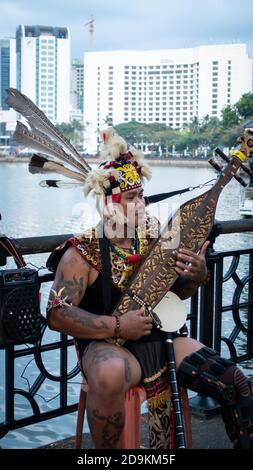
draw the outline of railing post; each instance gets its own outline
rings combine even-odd
[[[12,424],[14,420],[14,385],[15,387],[14,380],[14,366],[15,362],[14,357],[14,345],[10,345],[6,347],[5,354],[5,397],[6,423]]]
[[[211,347],[213,346],[213,328],[214,306],[214,289],[215,267],[215,262],[214,258],[210,259],[210,257],[207,261],[207,266],[210,271],[210,279],[209,283],[201,287],[200,292],[200,299],[199,322],[199,341],[205,344],[206,346]]]
[[[214,330],[213,347],[220,355],[221,349],[221,339],[222,317],[222,307],[223,285],[223,257],[217,257],[216,268],[215,292],[215,311],[213,320],[214,322]]]

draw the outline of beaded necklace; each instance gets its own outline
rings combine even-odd
[[[112,252],[116,254],[116,256],[122,260],[123,267],[122,272],[121,278],[117,286],[122,289],[124,285],[124,281],[129,278],[132,274],[135,268],[135,264],[141,261],[143,257],[144,250],[144,246],[143,239],[139,237],[138,228],[135,233],[134,245],[133,249],[135,254],[130,254],[122,248],[118,246],[111,243],[110,246]]]
[[[140,238],[139,237],[138,230],[135,231],[135,236],[133,250],[133,254],[129,254],[128,250],[111,243],[111,250],[119,257],[125,260],[125,263],[129,264],[133,264],[137,262],[141,261],[143,254],[143,245]]]

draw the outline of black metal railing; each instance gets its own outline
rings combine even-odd
[[[210,236],[211,244],[207,258],[211,276],[210,282],[201,288],[191,300],[188,318],[191,337],[197,338],[208,346],[213,347],[219,352],[223,346],[227,347],[229,356],[236,362],[244,363],[253,357],[253,247],[248,249],[215,252],[212,247],[216,237],[221,234],[253,231],[253,220],[243,220],[242,221],[216,222]],[[0,438],[11,430],[73,412],[77,409],[77,403],[71,404],[69,399],[68,382],[79,374],[79,368],[77,364],[68,372],[68,354],[69,348],[73,348],[73,340],[62,334],[57,341],[45,342],[47,328],[45,320],[42,324],[40,341],[31,346],[9,346],[2,352],[5,356],[5,403],[4,418],[0,426]],[[68,235],[13,239],[14,244],[23,255],[30,255],[42,253],[48,253],[72,235]],[[31,384],[28,388],[16,386],[16,361],[31,355],[37,367],[36,377],[31,380]],[[51,410],[43,410],[38,398],[40,390],[46,380],[59,384],[59,395],[58,406]],[[56,375],[48,370],[43,357],[44,353],[59,351],[59,374]],[[20,395],[31,405],[32,415],[20,418],[16,417],[18,409],[15,398]],[[224,299],[227,284],[233,282],[232,293],[232,301],[227,303]],[[52,281],[53,273],[45,272],[40,275],[41,284]],[[0,248],[0,266],[5,265],[8,254]],[[224,332],[224,323],[230,315],[229,330]],[[224,266],[230,258],[230,266],[224,271]],[[240,265],[243,258],[243,266]],[[242,340],[238,341],[242,334]]]
[[[209,284],[201,288],[200,295],[199,322],[199,332],[198,339],[208,346],[213,347],[220,355],[222,345],[227,347],[231,359],[236,362],[243,362],[253,358],[253,345],[252,341],[253,325],[253,317],[252,313],[253,305],[252,293],[253,281],[253,247],[248,249],[234,250],[222,252],[213,252],[208,257],[208,263],[211,274],[211,278]],[[245,352],[239,351],[236,345],[236,341],[242,333],[245,335]],[[230,331],[226,333],[223,332],[224,328],[223,322],[225,317],[229,324]],[[224,301],[224,293],[231,293],[231,301]],[[224,271],[224,263],[229,259],[229,267]],[[233,281],[233,287],[230,285],[227,290],[228,281]],[[243,256],[244,258],[243,266],[239,266]]]
[[[228,349],[227,355],[235,362],[242,363],[249,360],[253,357],[253,317],[252,313],[253,307],[253,246],[245,249],[218,251],[213,251],[213,245],[217,236],[232,233],[253,232],[253,220],[246,219],[238,221],[216,222],[212,231],[210,238],[211,244],[208,255],[207,261],[211,276],[209,283],[200,289],[200,299],[198,313],[198,336],[195,335],[196,327],[192,335],[208,346],[212,347],[220,354],[225,347]],[[224,323],[229,321],[229,331],[225,332]],[[239,345],[235,344],[241,335],[241,339]],[[229,291],[231,300],[227,299]],[[197,301],[193,297],[192,304]],[[244,342],[243,347],[240,343]]]

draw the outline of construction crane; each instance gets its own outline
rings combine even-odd
[[[95,20],[94,19],[92,15],[90,21],[85,24],[84,27],[89,26],[89,34],[88,47],[88,51],[92,51],[93,49],[93,40],[94,28],[94,24]]]

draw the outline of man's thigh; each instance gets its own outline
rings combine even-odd
[[[121,364],[124,371],[125,385],[126,391],[140,382],[141,378],[141,367],[137,360],[132,353],[123,347],[116,346],[105,341],[92,341],[84,353],[82,360],[82,367],[89,384],[89,377],[91,380],[102,365],[108,372],[110,375],[110,370],[116,362]]]

